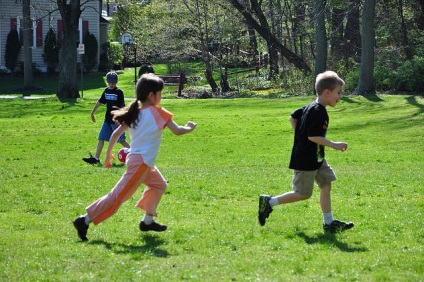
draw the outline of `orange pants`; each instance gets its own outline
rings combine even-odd
[[[156,209],[162,196],[166,190],[167,184],[161,173],[156,167],[152,168],[147,166],[143,161],[141,154],[128,154],[126,162],[127,169],[121,178],[115,186],[107,195],[103,196],[86,208],[86,210],[93,223],[97,225],[111,216],[116,213],[120,206],[133,195],[140,186],[143,182],[146,186],[146,187],[141,198],[136,206],[143,210],[150,215],[157,216]]]

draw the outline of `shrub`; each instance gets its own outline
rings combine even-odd
[[[59,62],[59,48],[57,45],[56,39],[56,35],[53,29],[51,27],[46,35],[44,43],[44,48],[43,59],[47,66],[47,72],[51,74],[53,74],[54,73]]]
[[[414,57],[412,60],[406,61],[393,73],[393,85],[395,89],[401,91],[424,92],[424,79],[423,81],[424,73],[424,57]]]
[[[84,36],[83,41],[85,49],[85,53],[83,56],[83,62],[84,68],[86,72],[90,72],[95,66],[97,63],[97,59],[98,45],[96,37],[88,31],[87,31],[85,35]]]
[[[108,55],[110,61],[114,66],[117,65],[121,65],[124,58],[123,51],[124,53],[123,45],[116,42],[110,42],[109,46],[109,50]]]
[[[21,47],[21,44],[19,40],[19,36],[17,31],[18,30],[14,29],[9,32],[7,38],[5,52],[5,62],[6,66],[10,71],[14,72],[14,70],[17,64],[17,61]]]

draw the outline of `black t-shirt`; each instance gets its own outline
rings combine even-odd
[[[320,145],[309,140],[308,137],[319,136],[325,137],[326,135],[329,119],[326,108],[315,101],[308,105],[296,110],[291,113],[292,118],[297,119],[297,125],[296,125],[294,141],[289,168],[299,170],[309,171],[318,169],[321,166],[325,156],[324,151],[324,146]]]
[[[125,106],[124,95],[122,90],[121,89],[117,87],[113,89],[106,87],[99,100],[97,101],[102,104],[106,104],[107,108],[105,115],[105,121],[109,123],[113,123],[112,114],[111,116],[111,111],[118,109],[116,108],[121,108]]]

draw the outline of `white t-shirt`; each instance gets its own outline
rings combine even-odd
[[[137,154],[141,154],[144,162],[150,167],[154,167],[155,162],[162,138],[162,132],[166,125],[174,116],[164,108],[152,106],[140,108],[139,115],[139,120],[137,126],[134,128],[130,127],[129,132],[131,143],[130,153]]]

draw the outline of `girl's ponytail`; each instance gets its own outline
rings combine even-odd
[[[127,107],[117,110],[111,112],[113,116],[113,120],[121,124],[124,123],[130,127],[136,127],[139,120],[139,110],[140,106],[139,102],[145,102],[150,92],[151,93],[155,93],[162,90],[164,86],[164,83],[162,79],[154,74],[148,73],[141,76],[136,85],[136,100],[134,101]]]
[[[135,127],[136,126],[138,122],[139,112],[139,108],[140,106],[138,100],[135,100],[127,107],[117,110],[110,112],[113,116],[113,120],[119,123],[120,124],[124,123],[129,126],[131,127]]]

